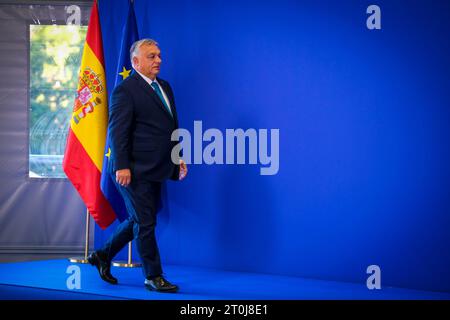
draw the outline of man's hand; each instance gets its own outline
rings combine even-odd
[[[127,187],[131,182],[131,173],[130,169],[121,169],[116,171],[116,181],[122,186]]]
[[[180,159],[180,165],[179,180],[183,180],[186,176],[188,171],[186,163],[185,164],[184,160]]]

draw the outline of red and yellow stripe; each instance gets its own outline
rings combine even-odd
[[[106,140],[108,117],[106,82],[101,33],[97,4],[95,0],[92,9],[80,69],[80,74],[78,88],[79,95],[75,102],[63,163],[63,168],[67,176],[77,190],[97,224],[103,229],[110,225],[116,218],[114,211],[102,192],[100,186],[102,166]]]

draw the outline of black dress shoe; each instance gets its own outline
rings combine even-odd
[[[118,280],[111,275],[110,270],[110,262],[107,261],[101,258],[99,254],[96,252],[92,252],[89,256],[87,260],[91,265],[96,266],[100,275],[101,279],[111,284],[117,284]]]
[[[145,280],[145,284],[146,288],[150,290],[155,291],[166,293],[174,293],[178,291],[179,290],[178,286],[172,284],[165,279],[161,276],[158,276],[151,279],[147,279]]]

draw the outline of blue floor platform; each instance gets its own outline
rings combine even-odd
[[[163,294],[145,290],[143,284],[143,277],[140,268],[127,269],[113,267],[112,272],[119,280],[119,285],[110,285],[100,280],[96,269],[89,265],[78,264],[81,271],[81,288],[71,290],[67,288],[66,281],[69,276],[66,272],[68,266],[73,265],[67,260],[48,260],[40,261],[0,264],[0,299],[6,300],[23,299],[58,300],[135,299],[158,300],[355,300],[398,300],[450,300],[450,293],[431,292],[389,287],[384,287],[380,290],[368,290],[364,284],[347,283],[262,274],[232,272],[184,266],[165,266],[165,274],[170,281],[179,285],[180,289],[179,293],[173,294]]]

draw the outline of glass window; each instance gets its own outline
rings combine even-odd
[[[87,26],[71,25],[30,25],[29,33],[30,37],[30,80],[29,97],[30,101],[29,126],[29,177],[36,178],[66,178],[62,168],[62,163],[74,100],[77,88],[80,63],[87,30]]]

